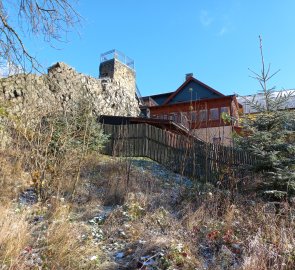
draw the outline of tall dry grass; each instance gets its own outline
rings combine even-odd
[[[0,265],[5,265],[9,268],[16,267],[15,269],[21,269],[21,266],[23,263],[21,256],[21,252],[28,246],[31,240],[31,234],[30,226],[27,220],[27,212],[25,211],[19,213],[15,212],[14,208],[8,205],[1,205],[0,208]]]
[[[17,198],[20,192],[31,184],[31,178],[29,173],[25,172],[22,167],[23,165],[20,153],[16,152],[12,149],[6,149],[6,151],[0,151],[0,187],[1,185],[0,194],[0,200],[1,204],[10,203],[13,199]]]
[[[272,269],[279,270],[285,269],[288,270],[295,269],[295,217],[294,208],[287,203],[275,204],[262,201],[250,199],[240,194],[233,203],[231,200],[224,200],[219,191],[217,192],[209,192],[209,196],[205,194],[200,196],[198,200],[190,201],[190,206],[183,208],[185,213],[182,217],[182,224],[186,229],[191,237],[190,243],[195,246],[202,245],[209,245],[214,251],[215,260],[210,269],[218,269],[224,263],[224,259],[221,255],[220,251],[222,246],[226,246],[240,258],[236,269],[251,270],[268,270]],[[229,262],[228,269],[233,269]]]
[[[74,219],[75,214],[71,204],[65,202],[59,198],[52,198],[49,202],[50,207],[46,210],[45,217],[46,222],[44,224],[46,227],[43,233],[42,241],[39,241],[38,246],[41,249],[39,254],[43,261],[42,263],[42,267],[47,267],[47,269],[67,269],[71,270],[86,269],[97,269],[101,253],[98,246],[93,246],[92,243],[81,236],[89,234],[89,228],[84,223]],[[90,259],[94,255],[98,257],[95,261]]]

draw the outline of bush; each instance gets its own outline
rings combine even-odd
[[[91,104],[82,98],[76,106],[67,111],[56,111],[53,103],[50,112],[38,111],[38,108],[31,108],[27,111],[24,111],[21,117],[13,117],[10,113],[3,110],[0,116],[6,122],[4,128],[12,139],[11,149],[15,149],[16,154],[15,159],[22,161],[22,167],[31,175],[31,179],[38,193],[40,199],[44,200],[54,193],[58,192],[67,193],[73,198],[78,184],[80,180],[81,167],[87,155],[91,153],[99,153],[108,138],[103,132],[102,128],[97,122],[97,118],[92,112]],[[31,110],[36,111],[35,118],[32,118]]]

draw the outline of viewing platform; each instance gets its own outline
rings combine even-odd
[[[134,61],[134,60],[130,58],[123,53],[117,50],[113,49],[114,50],[111,50],[102,54],[101,53],[100,59],[100,63],[102,63],[110,60],[115,59],[119,61],[127,66],[133,70],[135,70]]]

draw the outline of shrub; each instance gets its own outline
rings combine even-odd
[[[50,111],[38,111],[38,108],[31,108],[23,113],[20,117],[13,117],[12,113],[0,110],[1,116],[6,122],[5,126],[6,130],[12,138],[12,144],[10,148],[14,148],[16,153],[15,158],[22,161],[22,166],[26,171],[30,173],[32,181],[36,188],[40,199],[44,200],[50,196],[54,192],[60,192],[67,193],[73,198],[78,184],[80,180],[81,167],[86,156],[92,152],[99,153],[108,137],[104,135],[101,126],[97,122],[97,118],[92,112],[92,105],[82,98],[71,110],[55,111],[54,103]],[[32,118],[32,111],[36,112],[35,118]],[[61,190],[62,185],[68,189]]]

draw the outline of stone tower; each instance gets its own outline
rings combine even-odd
[[[116,50],[112,50],[101,55],[101,61],[99,69],[99,78],[110,78],[114,82],[118,84],[122,88],[129,92],[130,95],[135,96],[136,94],[136,73],[134,69],[134,61],[126,56],[122,53]]]

